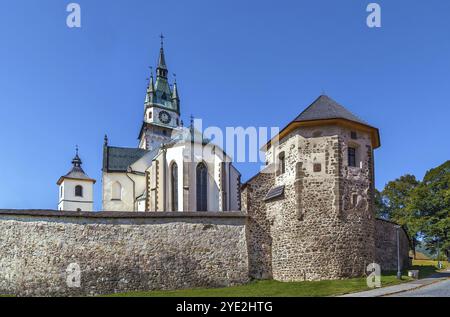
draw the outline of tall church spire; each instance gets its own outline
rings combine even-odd
[[[168,74],[167,66],[165,61],[164,46],[164,38],[163,34],[160,35],[161,41],[161,45],[158,63],[157,72],[157,77],[161,77],[167,79],[167,72]]]

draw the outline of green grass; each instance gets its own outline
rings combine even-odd
[[[204,288],[189,289],[169,291],[141,291],[113,294],[108,296],[119,297],[308,297],[333,296],[368,290],[365,277],[339,280],[303,282],[280,282],[272,280],[266,280],[254,281],[244,285],[231,287],[210,289]],[[429,260],[415,260],[411,269],[418,269],[420,278],[424,278],[437,272],[437,262]],[[409,281],[412,279],[406,276],[407,272],[405,270],[401,280],[397,280],[395,272],[389,272],[384,274],[381,279],[382,287],[389,286]],[[449,263],[445,262],[446,268]]]
[[[296,282],[281,282],[270,280],[253,281],[245,285],[223,288],[207,289],[203,288],[168,291],[155,291],[141,292],[143,291],[114,294],[108,296],[129,297],[300,297],[323,296],[329,296],[338,295],[367,290],[366,278],[353,278],[349,279],[328,281]],[[402,281],[397,280],[395,274],[391,274],[382,276],[382,285],[385,286],[397,284],[406,281],[410,280],[407,276],[403,276]]]
[[[420,279],[428,277],[438,272],[439,271],[438,266],[438,261],[430,260],[413,260],[413,266],[409,269],[412,270],[419,270],[419,277]],[[449,263],[445,261],[441,261],[443,268],[442,270],[446,270],[449,266]]]

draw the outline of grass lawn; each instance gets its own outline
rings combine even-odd
[[[438,267],[438,263],[437,261],[429,260],[413,260],[413,266],[409,269],[414,270],[419,270],[419,278],[425,278],[439,271]],[[449,263],[445,261],[440,261],[443,266],[442,270],[447,270],[445,269],[449,268]]]
[[[301,282],[280,282],[272,280],[253,281],[245,285],[231,287],[210,289],[203,288],[168,291],[142,291],[114,294],[108,296],[127,297],[296,297],[319,296],[330,296],[339,295],[367,290],[369,289],[366,284],[366,278],[354,278],[350,279],[327,281]],[[423,278],[437,272],[437,262],[426,260],[414,261],[412,269],[417,269],[420,271],[419,276]],[[381,281],[383,287],[392,285],[412,280],[405,275],[403,276],[401,281],[397,280],[395,271],[383,275]]]

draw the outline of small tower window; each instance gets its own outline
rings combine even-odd
[[[356,167],[356,148],[352,147],[348,147],[348,166],[355,167]]]
[[[285,173],[286,166],[285,161],[285,153],[283,152],[282,151],[279,155],[279,175],[281,175]]]
[[[152,119],[152,113],[151,110],[148,114],[148,119]]]
[[[357,136],[357,132],[355,131],[351,131],[351,139],[355,139],[355,141],[358,137]]]
[[[75,196],[78,197],[83,197],[83,187],[81,185],[77,185],[75,188]]]
[[[321,164],[319,163],[315,163],[313,166],[314,173],[315,172],[321,172]]]

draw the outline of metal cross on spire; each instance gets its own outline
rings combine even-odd
[[[164,38],[165,38],[163,34],[161,32],[160,36],[161,42],[161,49],[163,47],[164,43]]]

